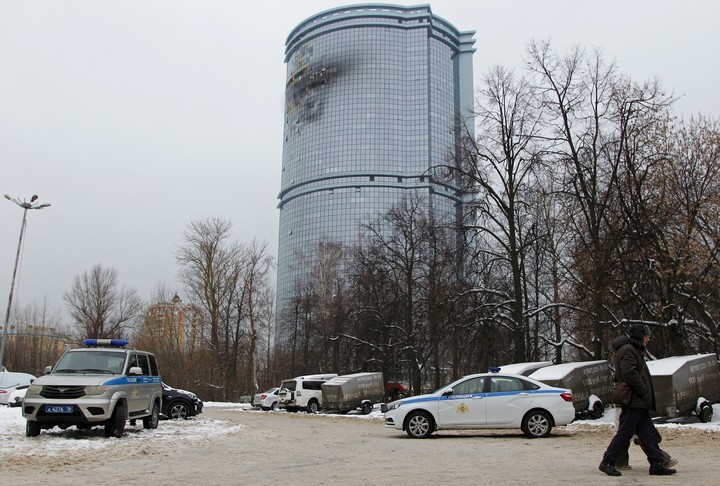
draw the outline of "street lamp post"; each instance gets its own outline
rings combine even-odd
[[[33,195],[29,202],[15,198],[5,194],[4,197],[13,202],[23,209],[23,216],[18,244],[11,285],[4,325],[2,331],[2,341],[0,345],[0,371],[4,371],[4,361],[3,361],[7,337],[7,329],[9,324],[14,288],[23,238],[27,221],[26,217],[28,209],[42,209],[50,206],[50,203],[38,204],[34,204],[38,197],[37,195]]]

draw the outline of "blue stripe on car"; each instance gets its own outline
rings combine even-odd
[[[103,385],[112,385],[135,384],[157,384],[161,383],[161,378],[158,376],[123,376],[106,381]]]
[[[498,396],[515,395],[523,393],[528,394],[559,394],[564,393],[568,390],[553,389],[549,390],[542,389],[538,390],[526,390],[503,392],[486,392],[474,394],[451,395],[447,396],[434,396],[419,398],[411,398],[403,399],[402,405],[416,403],[429,402],[452,399],[465,399],[478,396],[488,397],[489,396]]]

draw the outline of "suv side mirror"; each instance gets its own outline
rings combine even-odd
[[[142,375],[143,373],[142,369],[141,367],[133,366],[135,367],[131,367],[128,372],[129,375]]]
[[[44,370],[44,374],[49,374],[52,370],[52,366],[46,366]]]

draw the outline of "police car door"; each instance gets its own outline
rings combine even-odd
[[[486,409],[485,398],[487,394],[484,391],[485,377],[474,377],[457,384],[453,388],[451,392],[439,399],[439,427],[471,428],[484,425],[486,421]]]
[[[127,389],[129,412],[131,416],[136,412],[147,409],[150,398],[151,388],[146,383],[149,373],[149,366],[147,358],[144,354],[132,352],[129,360],[128,371],[132,367],[140,367],[143,373],[142,376],[128,374],[128,391]]]
[[[497,424],[498,425],[511,423],[522,416],[529,407],[533,399],[533,395],[529,390],[525,390],[524,382],[514,377],[501,375],[499,376],[491,376],[490,391],[487,397],[487,425]]]

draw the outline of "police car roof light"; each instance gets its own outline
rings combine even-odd
[[[82,342],[84,346],[104,346],[123,347],[128,345],[130,341],[118,339],[86,339]]]
[[[499,367],[489,367],[488,370],[491,373],[496,373],[500,371],[502,369]]]

